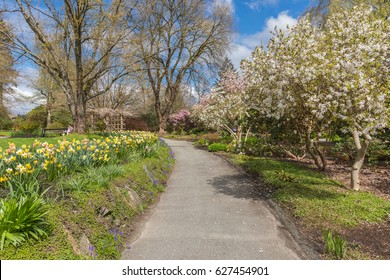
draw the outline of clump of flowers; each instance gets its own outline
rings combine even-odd
[[[188,131],[193,125],[190,118],[191,114],[188,110],[184,109],[176,113],[170,115],[169,119],[169,123],[170,123],[174,131]]]
[[[0,185],[11,185],[26,184],[31,181],[37,181],[39,177],[43,177],[50,181],[55,179],[61,174],[68,174],[77,170],[83,167],[94,166],[99,166],[111,163],[115,163],[123,159],[132,155],[148,156],[144,150],[151,151],[158,141],[158,137],[154,134],[149,132],[127,131],[122,131],[109,134],[108,136],[99,139],[67,140],[58,141],[58,144],[50,144],[36,140],[32,145],[17,147],[12,143],[10,143],[8,149],[2,150],[0,147]]]

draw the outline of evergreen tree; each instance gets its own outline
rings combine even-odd
[[[216,85],[217,87],[220,82],[223,75],[229,72],[237,72],[231,60],[226,56],[219,66],[218,77],[215,83],[215,87]]]

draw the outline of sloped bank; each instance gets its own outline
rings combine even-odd
[[[133,231],[132,222],[137,215],[141,214],[148,205],[152,204],[163,190],[174,161],[170,149],[161,143],[155,156],[133,161],[120,165],[111,165],[88,169],[84,172],[65,177],[57,182],[55,188],[66,188],[66,196],[59,196],[48,200],[46,207],[50,208],[47,220],[48,237],[40,241],[29,242],[17,247],[9,246],[0,251],[0,259],[115,259],[119,259],[122,251],[127,246],[126,241]]]

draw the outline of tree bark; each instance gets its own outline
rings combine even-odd
[[[313,159],[315,164],[319,170],[324,171],[326,170],[327,166],[327,162],[325,157],[322,152],[318,149],[318,146],[316,142],[313,143],[312,139],[310,138],[311,132],[312,132],[310,128],[306,130],[305,143],[305,147],[307,152]]]
[[[75,130],[78,132],[76,133],[84,134],[86,131],[86,125],[85,121],[86,111],[86,102],[81,94],[78,94],[77,97],[77,102],[75,108],[75,115],[73,115],[73,118],[75,122]]]
[[[353,130],[353,137],[355,144],[356,150],[356,154],[353,165],[352,164],[351,179],[351,188],[356,191],[360,191],[360,185],[359,174],[362,166],[364,162],[365,155],[367,151],[369,143],[369,141],[371,137],[370,136],[366,136],[364,140],[361,142],[359,138],[359,136],[357,130]]]
[[[170,115],[165,112],[160,113],[162,112],[160,112],[159,119],[159,133],[165,134],[166,132],[167,125],[169,116]]]

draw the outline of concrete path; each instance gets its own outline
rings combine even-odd
[[[175,155],[176,161],[175,167],[169,180],[168,185],[152,215],[146,224],[139,238],[122,255],[122,259],[159,259],[163,260],[176,259],[302,259],[301,250],[289,233],[277,219],[265,201],[261,200],[258,196],[252,182],[223,159],[206,151],[194,148],[191,143],[182,141],[166,140],[167,144],[171,147]]]

